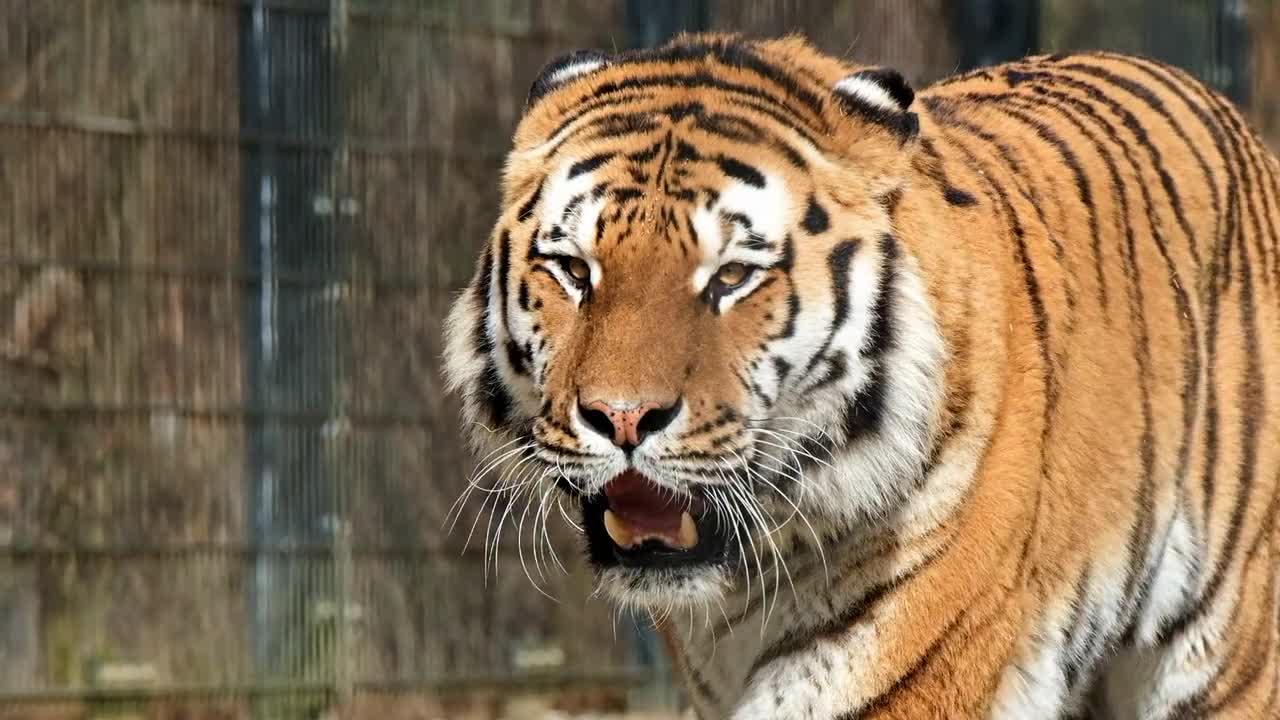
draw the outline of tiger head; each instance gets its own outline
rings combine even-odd
[[[744,568],[890,512],[922,474],[939,412],[943,344],[913,258],[896,233],[893,211],[904,190],[919,131],[912,91],[895,71],[848,67],[793,38],[760,42],[717,35],[682,37],[662,49],[610,55],[582,51],[550,63],[534,83],[506,165],[502,211],[473,281],[454,303],[447,323],[446,368],[450,385],[463,399],[464,429],[503,491],[531,494],[545,513],[547,491],[565,493],[581,510],[581,528],[603,592],[622,602],[650,607],[703,602],[737,584]]]

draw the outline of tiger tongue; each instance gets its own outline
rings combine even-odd
[[[649,539],[657,539],[671,547],[688,550],[697,544],[697,530],[692,518],[675,496],[652,483],[635,471],[628,469],[608,483],[604,490],[609,507],[605,514],[606,530],[615,543],[624,548],[633,547]]]

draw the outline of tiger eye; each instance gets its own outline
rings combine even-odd
[[[744,263],[733,262],[721,266],[717,271],[714,278],[717,283],[727,288],[733,288],[738,286],[745,282],[750,275],[751,271]]]
[[[585,283],[589,281],[590,277],[590,267],[584,260],[575,257],[569,259],[566,264],[568,273],[578,282]]]

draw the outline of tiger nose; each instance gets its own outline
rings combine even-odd
[[[628,452],[640,445],[649,434],[660,431],[669,425],[679,412],[681,402],[678,398],[675,402],[665,405],[651,401],[643,402],[636,405],[612,404],[602,401],[595,401],[585,404],[579,402],[579,411],[586,424],[598,433],[610,439],[615,445]]]

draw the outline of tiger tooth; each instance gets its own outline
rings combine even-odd
[[[610,538],[619,546],[625,548],[631,548],[635,543],[635,537],[628,526],[610,510],[605,509],[603,518],[606,531]]]
[[[688,511],[682,513],[681,519],[681,523],[678,536],[678,542],[681,549],[688,550],[694,548],[698,543],[699,538],[696,524]]]

